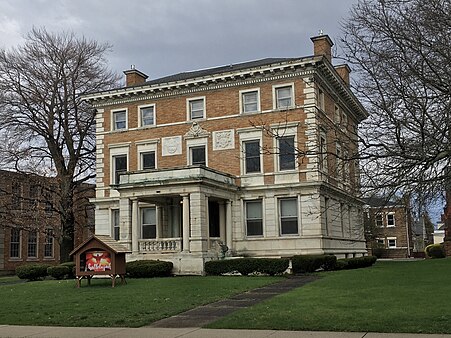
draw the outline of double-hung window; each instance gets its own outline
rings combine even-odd
[[[260,149],[260,141],[258,140],[254,140],[250,141],[247,141],[243,142],[245,155],[245,173],[257,173],[261,172]]]
[[[119,111],[114,111],[112,112],[113,126],[113,130],[122,130],[127,128],[127,111],[125,110],[117,110]]]
[[[10,247],[10,258],[20,258],[20,230],[16,228],[11,228]]]
[[[142,168],[143,170],[148,169],[154,169],[156,168],[155,161],[155,151],[149,151],[147,152],[142,152],[141,155],[141,162]]]
[[[396,248],[397,246],[396,242],[396,238],[387,238],[388,249],[389,248]]]
[[[206,149],[205,145],[200,145],[202,146],[194,146],[189,148],[190,155],[190,165],[206,165]]]
[[[113,156],[113,162],[114,168],[113,166],[114,179],[113,184],[119,184],[120,174],[125,173],[127,170],[127,155],[115,155],[117,156]]]
[[[392,211],[390,214],[389,212],[386,216],[387,223],[387,227],[394,227],[395,225],[395,215]]]
[[[142,127],[155,125],[155,107],[153,104],[152,106],[148,106],[142,107],[139,108],[140,114],[140,122]]]
[[[289,85],[287,86],[276,87],[275,90],[276,109],[284,109],[292,107],[294,102],[293,97],[293,86]]]
[[[279,170],[282,171],[287,170],[291,170],[295,169],[296,156],[295,151],[295,136],[285,136],[278,138],[278,147],[279,155],[278,153],[279,161]]]
[[[120,238],[120,222],[119,215],[120,217],[119,211],[118,209],[114,209],[113,211],[112,209],[112,216],[111,214],[112,219],[113,237],[115,240],[119,240]]]
[[[48,257],[53,257],[54,253],[53,254],[54,241],[54,237],[53,230],[51,229],[46,229],[45,235],[44,252],[44,257],[50,258]]]
[[[262,200],[255,200],[251,201],[245,201],[246,225],[246,232],[247,236],[262,236],[263,234]]]
[[[319,160],[319,169],[327,172],[327,147],[326,134],[325,132],[321,132],[320,136],[319,151],[320,149]]]
[[[28,234],[28,243],[27,247],[28,257],[31,258],[37,258],[37,232],[35,231],[30,231]]]
[[[148,207],[140,209],[142,210],[142,238],[145,239],[152,239],[156,238],[156,208],[154,207]]]
[[[252,113],[257,112],[260,110],[259,97],[259,91],[257,90],[253,90],[251,91],[241,92],[241,109],[242,113]]]
[[[375,216],[375,222],[377,227],[383,227],[383,221],[382,214],[378,213]]]
[[[192,120],[205,118],[205,102],[204,98],[200,98],[196,99],[189,99],[188,102],[189,119]]]
[[[294,234],[298,234],[298,217],[297,198],[285,198],[279,200],[279,208],[280,224],[281,234],[284,235]]]

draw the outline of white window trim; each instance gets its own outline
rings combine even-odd
[[[18,256],[12,257],[10,256],[11,252],[11,242],[10,242],[9,246],[10,244],[8,255],[10,260],[13,261],[21,260],[23,255],[22,256],[23,236],[23,232],[21,229],[17,229],[19,230],[19,240],[18,245],[19,243],[18,250]],[[10,234],[10,241],[11,239],[11,233]],[[11,232],[12,231],[13,228],[11,228]],[[14,243],[16,243],[15,241]]]
[[[205,148],[205,156],[206,166],[208,166],[208,138],[206,137],[202,137],[200,138],[192,139],[188,139],[186,140],[187,158],[187,165],[191,165],[191,148],[194,147],[204,146]]]
[[[255,239],[262,238],[266,237],[265,232],[265,209],[266,211],[265,204],[265,198],[260,198],[256,197],[258,198],[251,198],[247,199],[247,198],[242,200],[242,205],[243,225],[244,236],[249,239]],[[246,202],[252,202],[255,201],[261,201],[262,209],[262,234],[260,235],[250,235],[250,237],[247,233],[247,213]]]
[[[38,258],[39,256],[39,232],[36,230],[32,230],[28,232],[27,243],[27,259],[31,259],[33,260]],[[36,241],[35,243],[36,251],[34,256],[30,256],[29,253],[30,237],[30,235],[33,231],[36,235]]]
[[[279,236],[282,237],[288,237],[299,236],[300,234],[301,222],[300,215],[301,211],[300,206],[300,195],[295,195],[297,196],[281,196],[277,197],[277,212],[279,231]],[[297,213],[297,226],[298,230],[297,233],[293,234],[282,234],[281,210],[281,200],[285,200],[288,199],[296,199]]]
[[[140,239],[144,239],[143,236],[143,227],[144,209],[151,208],[155,209],[155,235],[156,235],[154,239],[158,239],[160,236],[159,231],[158,233],[159,221],[160,214],[159,209],[156,205],[150,204],[144,204],[139,206],[139,229]]]
[[[53,230],[52,228],[46,228],[44,232],[44,240],[43,251],[43,255],[44,259],[47,259],[54,258],[55,252],[55,239],[56,238],[52,237],[52,252],[50,256],[49,255],[45,255],[45,247],[48,243],[47,242],[47,235],[48,237],[47,231],[50,230],[54,231]]]
[[[325,94],[324,90],[320,87],[318,87],[317,90],[317,105],[320,110],[324,111],[325,109]]]
[[[240,114],[251,114],[260,113],[261,111],[260,89],[261,88],[254,88],[252,89],[240,90],[239,93],[239,104]],[[257,92],[257,111],[251,112],[244,112],[243,101],[243,94],[249,93],[251,92]]]
[[[280,160],[279,155],[279,138],[273,136],[273,148],[275,149],[274,160],[274,164],[275,172],[280,173],[288,173],[296,171],[299,169],[299,164],[298,157],[296,153],[296,149],[298,149],[297,144],[298,144],[297,140],[297,127],[280,128],[272,128],[275,135],[282,137],[289,137],[294,136],[295,159],[295,168],[287,170],[280,170],[279,163]]]
[[[294,82],[290,82],[292,83],[287,83],[274,85],[272,86],[273,104],[273,110],[281,110],[294,108],[296,105],[295,101],[295,97]],[[291,91],[292,95],[291,100],[292,98],[292,102],[291,106],[287,107],[277,107],[277,99],[276,90],[283,87],[291,87]]]
[[[112,109],[110,115],[111,122],[111,126],[110,130],[113,132],[118,132],[128,130],[128,108],[120,108],[116,109]],[[115,126],[114,113],[118,112],[122,112],[120,111],[125,111],[125,120],[126,124],[125,128],[121,129],[116,129]]]
[[[378,212],[377,214],[376,212],[374,218],[375,226],[379,228],[383,228],[384,226],[384,218],[382,213]],[[377,222],[377,217],[380,216],[381,218],[381,225],[378,225]]]
[[[318,168],[321,172],[328,174],[328,163],[327,142],[327,134],[324,130],[320,130],[318,144],[319,149]],[[324,139],[324,149],[322,149],[321,140],[322,139]]]
[[[113,213],[114,211],[118,211],[119,213],[119,241],[120,239],[120,209],[117,207],[112,207],[114,208],[109,208],[109,218],[110,222],[109,223],[111,226],[110,232],[111,232],[110,236],[113,240],[114,238],[114,220]]]
[[[387,237],[386,242],[388,250],[389,249],[396,249],[397,247],[397,238],[395,237]],[[394,240],[395,242],[395,246],[389,246],[389,242],[390,240]]]
[[[206,97],[204,96],[198,96],[200,97],[196,97],[188,98],[186,100],[186,111],[187,121],[194,121],[201,120],[206,118]],[[190,103],[191,101],[195,101],[197,100],[203,100],[203,114],[202,118],[197,118],[193,119],[191,118]]]
[[[140,105],[136,108],[138,108],[138,124],[140,128],[147,128],[151,127],[156,126],[156,104],[149,104],[145,105]],[[151,108],[149,107],[153,107],[153,124],[151,125],[143,125],[141,110],[143,108]]]
[[[340,144],[340,143],[337,142],[336,145],[336,157],[335,155],[336,163],[336,172],[335,174],[336,178],[338,181],[342,181],[343,179],[343,158],[342,160],[343,154],[343,150]]]
[[[396,223],[395,212],[387,212],[385,219],[386,217],[386,226],[391,228],[396,226]],[[393,220],[394,224],[393,225],[389,225],[388,221],[388,217],[389,215],[393,215]]]
[[[127,156],[127,171],[129,171],[130,161],[129,146],[125,147],[124,146],[112,147],[114,145],[110,145],[110,185],[115,183],[114,182],[115,165],[114,158],[115,156],[119,156],[123,155]]]
[[[159,168],[158,167],[157,158],[158,158],[157,153],[158,155],[157,142],[151,142],[153,143],[149,143],[137,144],[137,155],[138,153],[137,160],[137,166],[138,170],[144,170],[143,167],[142,154],[145,153],[151,152],[155,152],[155,169]]]

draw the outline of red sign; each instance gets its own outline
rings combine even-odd
[[[110,255],[108,252],[104,251],[93,251],[91,252],[87,252],[86,255],[86,270],[89,271],[104,271],[111,270],[111,260]]]

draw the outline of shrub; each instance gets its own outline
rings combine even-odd
[[[161,277],[170,276],[173,266],[172,262],[153,260],[139,260],[139,261],[126,262],[126,272],[128,277],[135,278],[144,278]]]
[[[313,272],[321,268],[325,270],[335,270],[335,265],[337,260],[335,256],[331,255],[297,255],[292,257],[292,261],[293,273],[306,273]]]
[[[446,255],[445,252],[444,248],[442,244],[429,244],[425,249],[425,253],[428,258],[445,258]]]
[[[65,276],[69,274],[71,269],[68,266],[64,265],[59,265],[55,266],[51,266],[47,268],[47,274],[56,279],[59,280],[63,279]]]
[[[26,264],[28,265],[24,265],[17,267],[15,271],[17,276],[21,279],[26,279],[30,281],[33,281],[38,280],[47,276],[47,269],[50,265],[42,264]]]
[[[346,259],[338,259],[336,262],[335,270],[343,270],[348,269],[348,260]]]
[[[289,267],[289,260],[285,258],[237,258],[239,259],[218,260],[205,262],[205,272],[209,275],[221,275],[227,273],[232,273],[237,271],[243,275],[247,275],[251,273],[261,273],[270,275],[281,274]]]
[[[75,271],[76,267],[76,263],[71,261],[69,262],[62,263],[59,265],[66,266],[69,268],[69,273],[67,275],[67,279],[74,279],[76,275]]]
[[[341,259],[337,260],[336,269],[337,270],[362,268],[371,266],[377,261],[377,257],[373,256],[365,256],[361,257],[358,257],[345,259]]]

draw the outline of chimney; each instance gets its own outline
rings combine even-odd
[[[123,72],[125,74],[126,78],[126,87],[139,85],[145,83],[145,82],[148,77],[147,75],[137,70],[136,70],[134,65],[132,65],[130,70],[127,70]]]
[[[334,67],[338,74],[349,88],[350,85],[350,74],[351,70],[349,66],[346,64],[341,64],[343,65],[338,65]]]
[[[314,45],[314,56],[318,56],[323,55],[331,62],[332,60],[332,56],[331,47],[333,46],[333,42],[332,41],[328,35],[322,34],[322,31],[320,31],[320,35],[311,38],[312,41]]]

